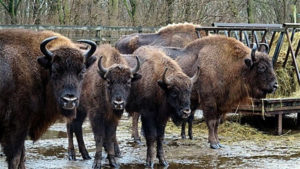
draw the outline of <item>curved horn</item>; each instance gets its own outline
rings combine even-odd
[[[140,61],[138,56],[134,56],[136,57],[137,65],[132,69],[131,70],[132,75],[133,74],[137,73],[140,68]]]
[[[51,41],[58,38],[56,37],[58,36],[54,36],[47,38],[42,41],[40,45],[40,49],[43,54],[51,61],[53,56],[53,53],[49,51],[46,47],[47,44]]]
[[[200,68],[201,67],[197,66],[197,71],[191,79],[192,84],[193,84],[197,81],[200,74]]]
[[[257,49],[257,44],[255,43],[254,42],[251,53],[251,57],[252,61],[255,61],[255,53]]]
[[[166,76],[165,76],[168,69],[169,68],[165,68],[164,72],[162,76],[162,80],[165,84],[169,84],[168,80],[166,78]]]
[[[103,56],[100,56],[98,63],[98,67],[101,74],[105,74],[108,70],[102,66],[102,60]]]
[[[97,45],[94,41],[88,40],[81,39],[83,40],[77,40],[77,42],[85,43],[91,46],[90,50],[89,50],[85,53],[84,54],[85,57],[87,58],[93,55],[97,48]]]
[[[263,47],[264,45],[266,49],[265,52],[268,53],[269,53],[269,45],[266,43],[260,43],[260,47],[262,45]]]

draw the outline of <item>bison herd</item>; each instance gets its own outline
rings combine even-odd
[[[120,152],[116,135],[118,123],[125,110],[133,116],[133,136],[136,141],[140,141],[137,130],[138,117],[141,116],[142,128],[146,140],[147,150],[146,165],[150,167],[154,166],[154,146],[156,142],[156,156],[159,161],[160,165],[167,166],[168,164],[164,155],[163,144],[166,124],[170,118],[177,125],[182,124],[182,137],[185,138],[185,123],[189,122],[189,136],[192,140],[192,120],[196,109],[202,109],[209,132],[208,139],[211,148],[215,149],[222,148],[218,136],[218,127],[225,114],[233,107],[249,97],[262,98],[268,93],[274,92],[278,86],[272,64],[267,54],[258,51],[254,43],[253,48],[249,48],[236,39],[218,35],[207,35],[195,32],[195,25],[189,24],[178,24],[165,27],[156,33],[148,34],[135,34],[123,36],[116,44],[116,49],[108,44],[97,46],[94,42],[87,40],[72,41],[66,37],[52,31],[35,31],[16,29],[0,30],[0,141],[10,169],[24,168],[25,154],[24,141],[28,135],[34,142],[58,119],[63,117],[67,118],[68,150],[69,160],[76,160],[73,141],[74,132],[77,139],[80,153],[84,159],[91,159],[83,141],[82,124],[88,115],[94,135],[96,150],[94,159],[93,168],[101,168],[102,146],[107,153],[110,166],[118,167],[115,157],[120,157]],[[89,49],[83,49],[81,42],[88,44]],[[199,39],[199,34],[205,37]]]

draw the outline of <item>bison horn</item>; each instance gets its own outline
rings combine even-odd
[[[168,69],[169,68],[165,68],[164,72],[162,76],[162,79],[165,84],[169,84],[168,80],[166,78],[166,73]]]
[[[140,61],[138,56],[135,56],[137,61],[137,65],[132,69],[131,70],[132,75],[133,74],[137,73],[140,68]]]
[[[197,71],[191,79],[192,84],[194,84],[198,79],[200,72],[200,68],[201,67],[197,66]]]
[[[93,41],[87,40],[78,40],[77,42],[85,43],[91,46],[90,50],[89,50],[83,55],[87,58],[93,55],[97,48],[97,44]]]
[[[254,63],[255,60],[255,53],[257,49],[257,44],[255,43],[254,42],[251,53],[251,58]]]
[[[51,61],[53,57],[53,53],[49,51],[46,47],[47,44],[51,41],[58,38],[56,37],[58,36],[53,36],[48,38],[47,38],[41,42],[40,47],[41,52]]]
[[[266,43],[260,43],[260,47],[262,45],[263,47],[264,45],[266,49],[265,50],[266,53],[269,53],[269,45]]]
[[[104,75],[104,73],[105,75],[108,70],[102,66],[102,60],[103,56],[102,55],[99,59],[98,64],[98,66],[100,73]]]

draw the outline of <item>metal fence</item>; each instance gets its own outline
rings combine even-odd
[[[113,44],[123,35],[125,35],[135,33],[150,33],[154,32],[160,28],[158,27],[133,27],[111,26],[57,26],[35,25],[0,25],[0,29],[17,29],[24,28],[22,29],[43,30],[51,30],[62,34],[68,37],[73,40],[76,40],[84,38],[85,39],[89,39],[94,41],[99,44],[105,43],[109,43]]]

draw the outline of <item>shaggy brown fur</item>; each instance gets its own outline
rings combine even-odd
[[[161,165],[167,165],[164,155],[162,144],[164,137],[164,132],[167,121],[170,117],[177,124],[189,114],[190,110],[190,95],[192,87],[192,82],[190,78],[184,74],[176,62],[165,55],[161,51],[153,50],[152,47],[148,46],[139,48],[134,54],[140,56],[142,63],[140,73],[142,74],[143,78],[134,85],[126,109],[129,113],[138,112],[141,114],[144,132],[147,143],[147,165],[153,167],[153,156],[154,142],[157,141],[157,156]],[[132,57],[128,56],[125,56],[128,62],[132,63]],[[167,81],[163,80],[164,71]],[[165,71],[167,67],[167,71]]]
[[[1,95],[0,100],[0,143],[2,144],[3,150],[7,158],[9,168],[25,168],[24,163],[24,143],[27,133],[35,141],[45,132],[47,128],[57,120],[61,116],[59,112],[68,113],[64,116],[71,118],[75,115],[75,111],[71,111],[64,112],[58,103],[59,92],[63,90],[62,83],[66,76],[60,77],[63,73],[54,72],[50,69],[46,69],[37,63],[38,56],[41,60],[45,57],[39,57],[43,55],[40,49],[40,44],[43,39],[53,36],[57,36],[58,38],[48,43],[47,48],[54,53],[54,57],[48,62],[61,70],[71,71],[65,74],[71,74],[76,70],[76,76],[85,65],[85,58],[69,39],[59,34],[48,31],[38,32],[27,30],[12,30],[0,30],[0,73],[1,71],[0,90]],[[80,93],[80,82],[76,80],[71,81],[78,84],[71,84],[76,86]],[[53,78],[54,76],[63,79],[59,81]]]
[[[224,36],[217,35],[203,38],[192,42],[182,50],[182,55],[177,58],[178,63],[186,74],[189,75],[194,74],[198,65],[200,66],[200,75],[194,89],[192,96],[192,104],[196,107],[200,104],[200,108],[204,111],[204,115],[209,129],[209,141],[212,148],[219,148],[220,146],[217,131],[220,120],[222,115],[230,111],[236,105],[248,97],[260,98],[265,97],[266,93],[272,92],[276,89],[277,84],[275,75],[269,56],[261,52],[256,52],[255,56],[251,57],[251,49],[249,48],[239,41],[233,38],[229,38]]]
[[[95,54],[98,58],[98,62],[101,62],[102,66],[108,70],[104,75],[100,68],[98,69],[99,65],[94,65],[88,72],[83,84],[83,89],[79,108],[78,109],[78,117],[68,126],[69,146],[69,153],[70,159],[75,160],[75,154],[72,136],[72,131],[74,131],[77,138],[80,151],[84,159],[88,159],[90,158],[84,144],[82,136],[82,124],[87,114],[88,114],[94,134],[96,145],[96,153],[93,168],[101,168],[102,150],[103,144],[108,154],[108,158],[111,166],[116,167],[115,154],[119,154],[119,150],[116,141],[116,130],[117,126],[125,107],[130,90],[131,83],[140,78],[138,73],[133,73],[126,61],[117,50],[109,45],[101,45],[97,50]],[[119,108],[114,105],[116,101],[123,101],[122,108]],[[116,146],[116,151],[115,153],[114,146]],[[100,61],[100,55],[102,58]]]
[[[178,24],[174,24],[166,26],[160,29],[158,32],[154,33],[140,33],[142,34],[137,33],[129,35],[125,35],[120,38],[116,43],[116,47],[121,53],[126,54],[130,54],[134,52],[135,50],[141,46],[148,45],[168,46],[177,47],[181,47],[181,48],[185,46],[190,42],[198,38],[199,38],[195,30],[195,28],[198,26],[193,24],[187,23],[183,23]],[[205,32],[200,32],[201,36],[205,36]]]

